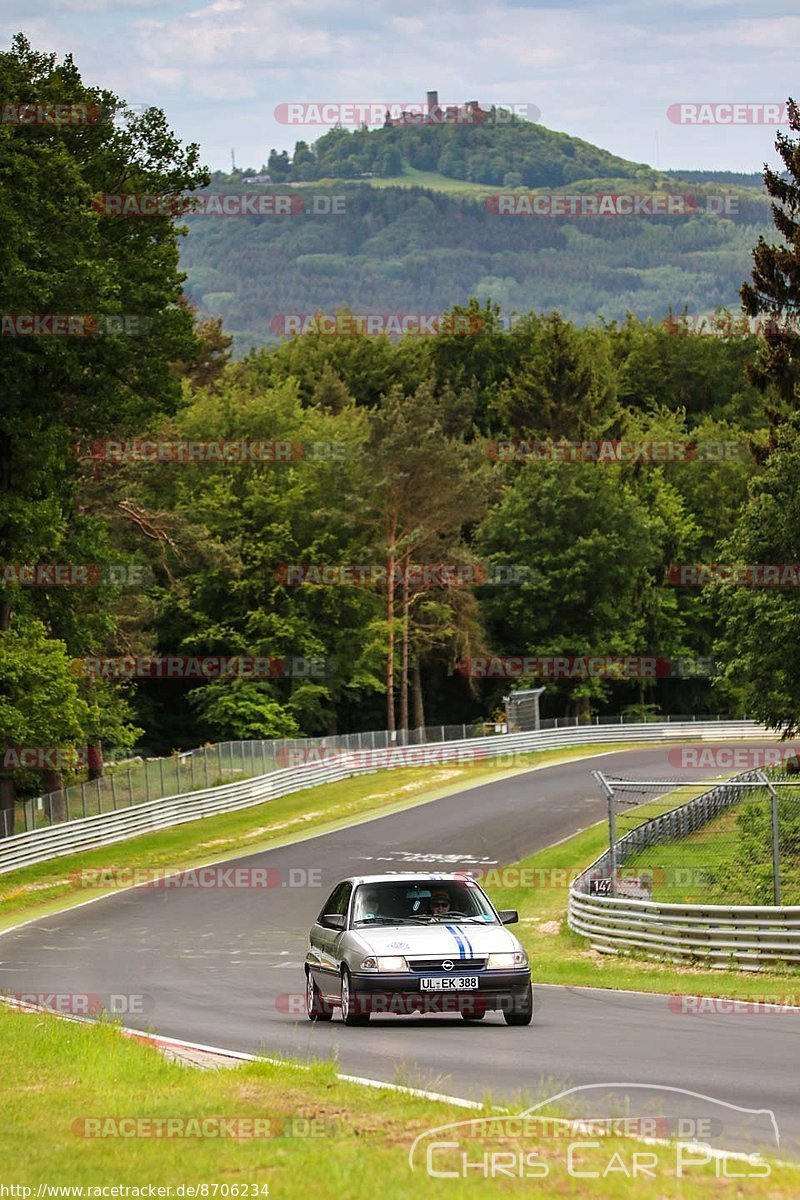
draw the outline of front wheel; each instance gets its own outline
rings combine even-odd
[[[347,1026],[364,1025],[368,1024],[370,1017],[369,1013],[363,1013],[353,992],[351,979],[349,971],[345,968],[342,974],[341,999],[341,1006],[343,1023]]]
[[[323,999],[310,971],[307,971],[306,998],[307,1016],[310,1021],[331,1021],[333,1013],[330,1007]]]
[[[510,1026],[526,1026],[531,1023],[533,1015],[533,996],[532,987],[529,983],[526,991],[514,994],[512,1002],[513,1006],[511,1010],[504,1009],[503,1013],[506,1024]]]

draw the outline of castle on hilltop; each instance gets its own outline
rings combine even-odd
[[[469,101],[462,105],[449,105],[443,109],[439,104],[438,91],[427,91],[426,107],[421,111],[402,111],[398,117],[392,118],[387,111],[385,126],[430,126],[446,124],[481,124],[489,118],[490,114],[488,110],[481,109],[477,100]]]

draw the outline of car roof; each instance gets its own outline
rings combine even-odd
[[[449,882],[465,882],[472,879],[467,872],[451,873],[407,872],[352,876],[340,882],[349,882],[355,885],[378,883],[394,883],[399,884],[410,883],[419,884]]]

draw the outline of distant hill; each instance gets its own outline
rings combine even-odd
[[[272,150],[266,168],[274,182],[309,182],[325,178],[357,179],[365,175],[388,177],[398,175],[403,165],[426,172],[436,172],[448,178],[495,186],[560,187],[580,179],[606,177],[632,179],[650,167],[625,160],[578,138],[550,130],[537,123],[513,117],[499,124],[492,117],[493,109],[486,123],[430,126],[413,125],[351,130],[335,127],[310,146],[298,141],[292,158]]]
[[[439,128],[333,129],[311,146],[298,142],[294,156],[272,154],[263,171],[273,183],[244,183],[257,169],[215,175],[210,192],[285,194],[295,216],[190,217],[182,255],[188,294],[204,315],[222,315],[238,352],[276,340],[286,327],[284,316],[348,309],[354,313],[439,313],[475,298],[498,302],[504,314],[557,309],[582,325],[598,318],[623,319],[627,312],[660,320],[671,312],[707,313],[720,306],[738,310],[738,289],[749,274],[753,245],[771,226],[768,200],[756,189],[753,176],[714,172],[659,172],[534,123],[517,120],[505,125]],[[498,210],[497,192],[525,194],[532,189],[586,195],[646,196],[667,193],[689,196],[694,207],[682,215],[589,215],[506,215]]]
[[[764,190],[763,172],[748,173],[740,172],[689,170],[677,169],[666,171],[665,174],[670,177],[691,182],[716,184],[722,186],[730,186],[749,187]]]

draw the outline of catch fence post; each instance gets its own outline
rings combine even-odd
[[[778,793],[762,770],[758,770],[757,775],[760,781],[763,782],[770,794],[771,800],[772,861],[773,865],[773,902],[777,907],[781,902],[780,869],[779,821]]]
[[[610,880],[610,895],[616,896],[617,853],[616,840],[616,805],[614,791],[601,771],[593,771],[592,773],[607,795],[608,805],[609,844]]]

